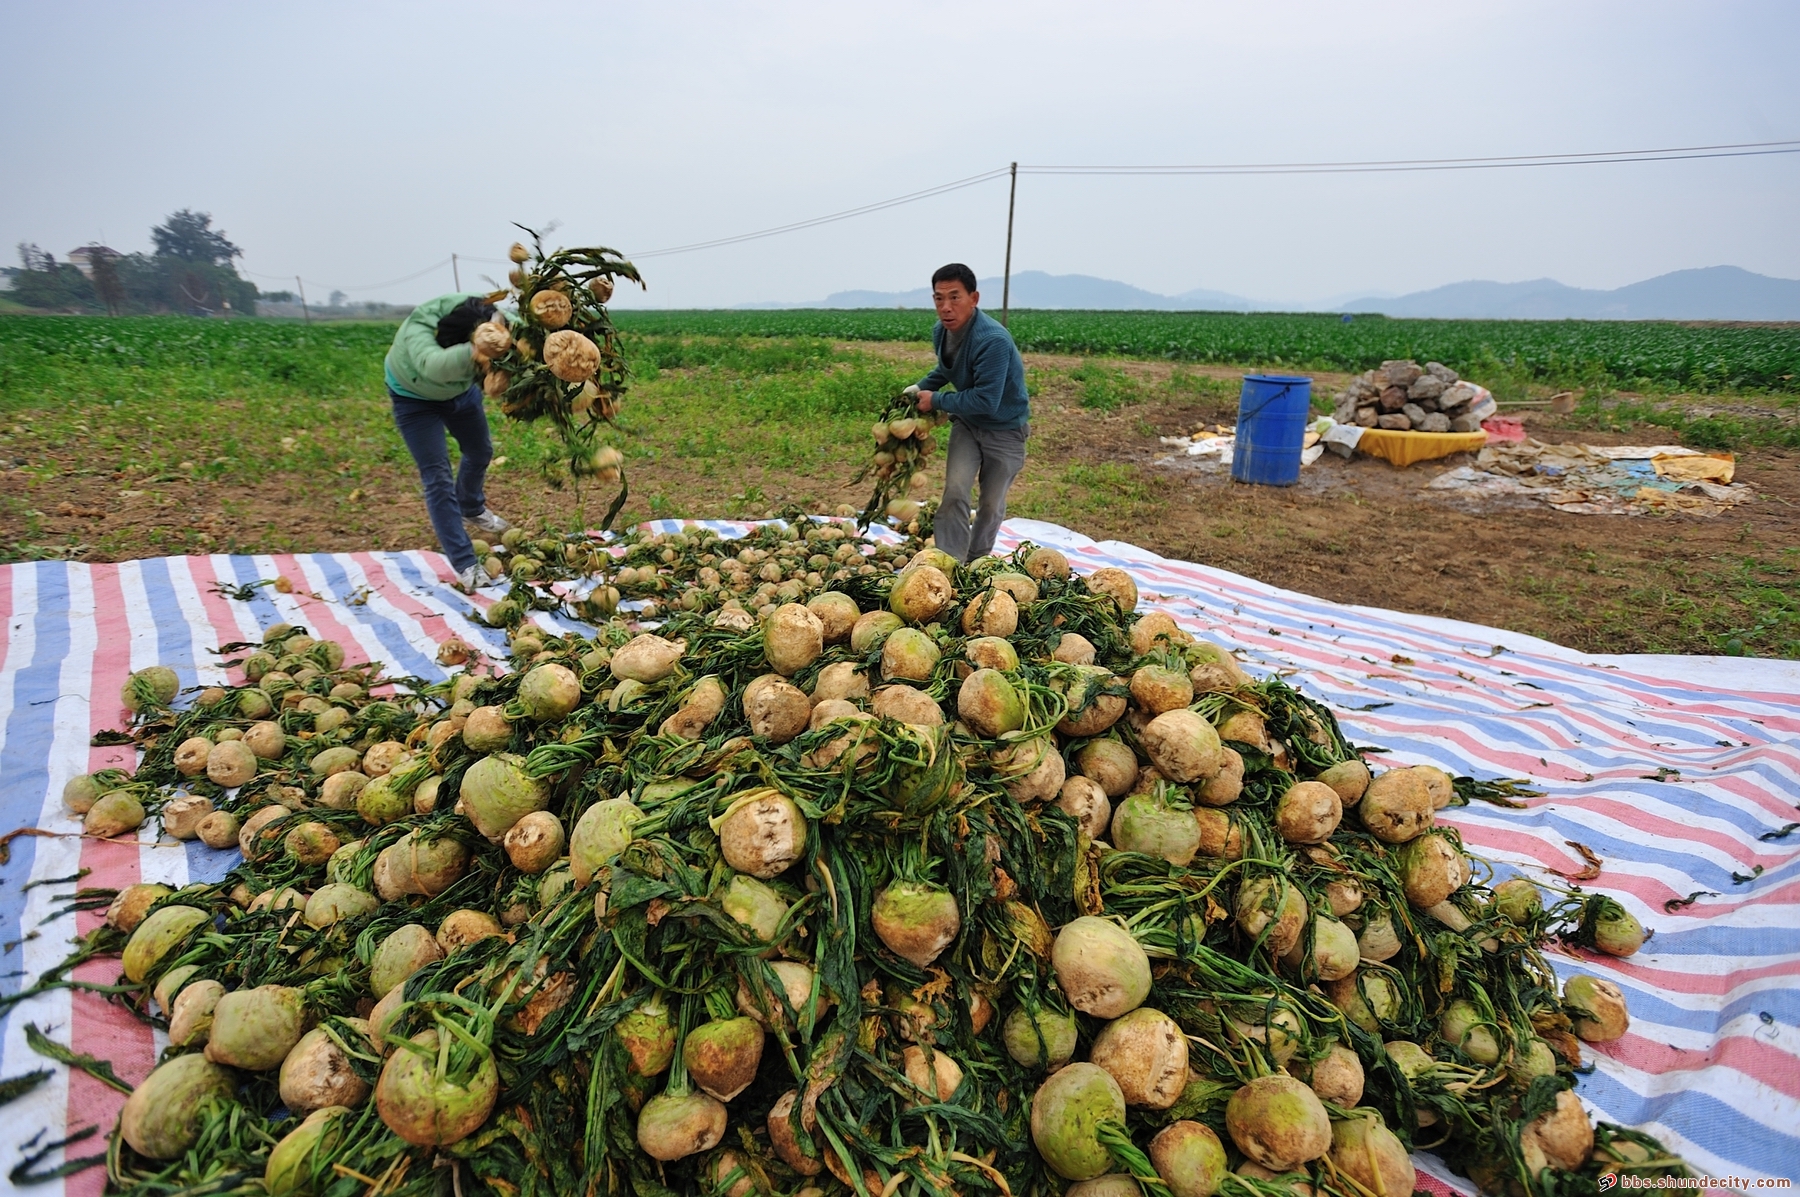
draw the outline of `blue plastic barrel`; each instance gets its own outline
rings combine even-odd
[[[1298,480],[1305,429],[1311,420],[1310,405],[1311,378],[1302,376],[1246,375],[1241,393],[1231,473],[1235,481],[1278,486],[1294,485]]]

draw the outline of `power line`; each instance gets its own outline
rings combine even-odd
[[[1297,163],[1243,163],[1125,166],[1045,165],[1019,165],[1019,172],[1046,175],[1243,175],[1410,172],[1608,164],[1686,160],[1800,153],[1800,140],[1561,154],[1542,154],[1492,157]]]
[[[626,256],[634,260],[683,253],[735,244],[819,226],[894,207],[973,186],[1009,175],[1008,167],[1002,167],[959,180],[835,213],[753,232],[671,247],[630,253]]]

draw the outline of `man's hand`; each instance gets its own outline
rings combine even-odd
[[[917,395],[918,407],[921,412],[930,412],[932,409],[932,404],[933,392],[927,391],[918,391]]]

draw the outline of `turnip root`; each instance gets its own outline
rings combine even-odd
[[[1311,920],[1313,939],[1311,951],[1303,953],[1304,937],[1283,957],[1284,963],[1302,971],[1303,976],[1321,981],[1339,980],[1354,974],[1359,962],[1359,949],[1355,932],[1336,919],[1318,915]]]
[[[206,776],[214,783],[228,789],[243,785],[256,776],[259,761],[254,752],[241,740],[229,740],[214,745],[207,757]]]
[[[889,595],[889,609],[910,624],[924,624],[932,621],[946,609],[954,599],[954,588],[943,571],[931,564],[909,566],[896,577]]]
[[[1098,652],[1092,642],[1077,633],[1066,632],[1061,635],[1052,651],[1052,659],[1059,662],[1076,665],[1093,665]]]
[[[806,728],[811,712],[811,703],[806,694],[777,674],[767,674],[754,679],[746,688],[743,698],[744,714],[753,735],[763,737],[776,744],[786,743],[801,734]]]
[[[1312,1063],[1309,1085],[1321,1101],[1330,1102],[1346,1110],[1355,1108],[1362,1098],[1365,1082],[1365,1073],[1359,1056],[1341,1043],[1334,1043],[1325,1056]]]
[[[690,1031],[683,1042],[683,1061],[689,1075],[702,1090],[722,1102],[730,1102],[753,1081],[762,1056],[765,1033],[763,1027],[752,1018],[739,1016],[709,1021]]]
[[[1304,930],[1308,912],[1306,902],[1297,887],[1283,878],[1259,877],[1244,883],[1238,891],[1235,909],[1236,922],[1243,934],[1253,940],[1266,935],[1262,943],[1272,957],[1279,958],[1296,946]]]
[[[763,629],[765,652],[770,668],[782,676],[790,676],[812,664],[824,650],[825,632],[823,621],[808,607],[793,602],[779,607],[764,623]]]
[[[283,1102],[294,1112],[301,1114],[331,1106],[358,1107],[368,1099],[373,1088],[353,1071],[349,1058],[322,1026],[306,1032],[283,1060],[278,1076],[279,1092]],[[366,1034],[367,1024],[357,1019],[345,1020],[357,1026]],[[361,1047],[352,1041],[351,1047]]]
[[[221,996],[214,1008],[212,1026],[205,1050],[208,1061],[253,1071],[276,1069],[304,1033],[306,1018],[301,989],[275,985],[235,990]]]
[[[1421,909],[1435,906],[1449,897],[1464,881],[1464,857],[1448,837],[1434,833],[1419,836],[1402,844],[1395,854],[1398,867],[1408,902]]]
[[[1066,777],[1055,806],[1075,819],[1083,835],[1092,840],[1101,839],[1106,833],[1111,821],[1112,806],[1101,784],[1085,776]]]
[[[1074,668],[1073,676],[1058,677],[1053,685],[1067,696],[1068,712],[1056,726],[1059,732],[1072,738],[1084,738],[1098,735],[1117,722],[1127,709],[1127,700],[1122,696],[1104,691],[1117,680],[1110,671],[1098,666],[1079,666]]]
[[[777,1099],[771,1108],[766,1121],[772,1149],[781,1160],[801,1175],[809,1177],[819,1174],[823,1167],[822,1161],[803,1144],[795,1127],[794,1110],[799,1098],[798,1090],[790,1090]]]
[[[989,636],[969,639],[963,643],[963,657],[974,667],[992,669],[1009,674],[1018,668],[1019,660],[1017,652],[1008,640]]]
[[[1502,1053],[1493,1026],[1482,1015],[1473,1002],[1466,999],[1458,999],[1446,1007],[1439,1024],[1440,1034],[1446,1042],[1461,1049],[1469,1058],[1478,1064],[1490,1066],[1498,1062]]]
[[[1322,1103],[1312,1089],[1290,1076],[1273,1075],[1255,1078],[1238,1089],[1227,1103],[1226,1122],[1228,1132],[1239,1149],[1255,1162],[1278,1173],[1288,1172],[1327,1153],[1331,1145],[1331,1122]]]
[[[931,1051],[919,1046],[909,1046],[902,1051],[902,1069],[909,1082],[924,1095],[926,1102],[948,1102],[962,1082],[963,1069],[944,1051]]]
[[[1172,1197],[1213,1197],[1228,1169],[1226,1153],[1215,1132],[1204,1124],[1180,1119],[1168,1125],[1153,1138],[1148,1147],[1148,1154],[1157,1173],[1168,1186]]]
[[[1199,850],[1201,835],[1200,828],[1191,809],[1173,805],[1160,792],[1132,794],[1123,799],[1116,809],[1111,824],[1111,842],[1115,848],[1162,858],[1179,867],[1187,867]]]
[[[854,600],[846,593],[831,591],[815,596],[807,602],[807,607],[820,622],[824,645],[829,646],[848,642],[853,628],[862,614]]]
[[[1109,799],[1116,799],[1130,792],[1137,779],[1139,769],[1136,757],[1132,750],[1118,740],[1109,738],[1090,741],[1080,749],[1075,758],[1079,773],[1099,784]]]
[[[748,930],[755,939],[773,944],[789,908],[788,902],[773,888],[754,878],[741,874],[734,874],[719,895],[720,906],[729,915]]]
[[[465,909],[451,912],[441,923],[434,938],[446,956],[482,939],[503,934],[500,923],[493,916],[481,911]]]
[[[1434,816],[1431,793],[1423,777],[1411,769],[1394,769],[1380,775],[1372,780],[1357,808],[1362,824],[1376,837],[1388,843],[1403,843],[1425,832],[1432,824]]]
[[[774,877],[792,866],[804,852],[808,830],[807,821],[797,805],[783,794],[771,789],[763,789],[739,796],[717,824],[721,851],[727,863],[736,870],[764,880]]]
[[[1126,1107],[1123,1094],[1109,1073],[1093,1063],[1074,1063],[1066,1066],[1049,1077],[1033,1096],[1030,1120],[1032,1139],[1040,1155],[1053,1171],[1069,1180],[1085,1180],[1101,1176],[1113,1165],[1110,1150],[1097,1138],[1097,1124],[1108,1121],[1124,1124]]]
[[[1342,804],[1337,792],[1330,787],[1315,781],[1301,781],[1288,788],[1278,801],[1275,816],[1276,829],[1288,843],[1317,844],[1325,842],[1336,828],[1342,817]]]
[[[1009,1014],[1002,1027],[1002,1039],[1008,1053],[1020,1065],[1054,1072],[1072,1059],[1078,1043],[1078,1028],[1074,1015],[1040,1006],[1034,1014],[1021,1005]]]
[[[169,1018],[169,1041],[173,1047],[204,1047],[209,1036],[217,1003],[226,992],[223,984],[215,980],[196,980],[181,989],[179,995],[175,997]]]
[[[484,1056],[469,1075],[460,1079],[438,1072],[439,1046],[437,1030],[429,1028],[409,1040],[421,1051],[398,1048],[388,1056],[375,1088],[375,1100],[382,1122],[399,1137],[417,1147],[444,1147],[466,1138],[485,1122],[498,1096],[499,1080],[493,1055]]]
[[[1186,707],[1193,702],[1194,692],[1191,680],[1186,673],[1160,664],[1150,664],[1141,667],[1133,673],[1130,682],[1131,695],[1137,706],[1151,717]]]
[[[1010,637],[1016,632],[1018,623],[1018,606],[1011,594],[1001,589],[993,589],[977,594],[965,607],[960,621],[964,635],[982,637]]]
[[[1099,1018],[1115,1019],[1142,1005],[1148,995],[1151,982],[1148,956],[1135,938],[1118,924],[1099,917],[1085,916],[1073,920],[1058,931],[1052,950],[1052,965],[1063,993],[1074,1008]]]
[[[852,628],[850,640],[851,651],[859,657],[865,656],[876,648],[882,646],[889,635],[905,625],[905,621],[899,616],[890,611],[870,611],[860,616]]]
[[[1228,745],[1220,749],[1221,763],[1217,773],[1203,781],[1195,790],[1196,800],[1204,806],[1221,807],[1229,805],[1241,797],[1245,766],[1242,756]]]
[[[1353,759],[1335,764],[1320,774],[1316,780],[1333,788],[1338,794],[1345,807],[1350,807],[1359,802],[1367,789],[1371,778],[1369,769],[1362,761]]]
[[[127,1144],[140,1155],[153,1160],[178,1159],[198,1141],[203,1127],[203,1108],[212,1101],[228,1101],[235,1095],[236,1083],[231,1073],[198,1054],[179,1055],[157,1067],[126,1099],[120,1115],[120,1133]]]
[[[855,702],[867,700],[870,695],[869,682],[866,674],[856,662],[840,661],[826,666],[819,671],[811,697],[814,705],[827,700],[841,700]]]
[[[990,754],[990,759],[1004,789],[1015,801],[1025,804],[1046,802],[1058,795],[1066,777],[1066,765],[1053,736],[1018,741],[1010,746]]]
[[[384,997],[391,990],[403,984],[414,972],[443,958],[444,953],[430,929],[418,924],[406,924],[393,931],[382,941],[370,965],[369,984],[376,998]]]
[[[1229,814],[1221,809],[1196,808],[1193,813],[1200,832],[1199,854],[1213,859],[1236,860],[1242,857],[1242,831],[1238,822]]]
[[[502,845],[514,867],[525,873],[538,874],[546,870],[563,855],[566,838],[561,822],[550,811],[540,810],[523,815],[503,836]]]
[[[1573,1172],[1586,1163],[1594,1145],[1593,1127],[1584,1108],[1573,1092],[1564,1090],[1556,1094],[1554,1107],[1527,1124],[1520,1134],[1520,1147],[1528,1170],[1535,1179],[1546,1166],[1561,1172]]]
[[[196,736],[184,739],[174,752],[173,762],[179,774],[185,777],[197,776],[205,773],[207,761],[214,743],[203,736]]]
[[[461,733],[464,744],[472,751],[479,753],[501,752],[511,743],[512,728],[502,709],[497,706],[476,707],[467,717]]]
[[[1179,1098],[1188,1081],[1188,1040],[1178,1024],[1164,1012],[1142,1006],[1107,1024],[1095,1038],[1089,1059],[1113,1076],[1128,1106],[1167,1110]]]
[[[944,889],[917,882],[898,880],[885,887],[876,895],[870,914],[872,924],[878,936],[891,951],[921,968],[929,966],[955,939],[961,928],[961,917],[955,897]]]
[[[901,684],[892,684],[874,690],[869,708],[878,717],[889,718],[920,727],[940,727],[944,721],[942,709],[936,701],[923,691]]]
[[[982,738],[994,739],[1024,726],[1026,711],[1023,699],[1004,674],[992,669],[979,669],[963,680],[958,692],[957,703],[959,717]]]
[[[941,657],[941,651],[933,639],[920,629],[903,627],[894,631],[883,642],[880,660],[880,672],[883,680],[928,682]]]
[[[1585,1041],[1596,1043],[1610,1042],[1621,1038],[1629,1028],[1630,1023],[1626,1000],[1621,989],[1615,983],[1587,974],[1580,974],[1568,980],[1563,989],[1563,1004],[1573,1018],[1575,1034]]]
[[[644,817],[642,811],[626,798],[602,799],[590,805],[578,821],[569,841],[569,870],[576,885],[586,886],[604,865],[629,846],[633,837],[633,827]]]
[[[1184,649],[1185,657],[1190,666],[1190,679],[1197,693],[1229,692],[1249,682],[1249,678],[1228,651],[1207,641],[1198,641]]]
[[[1184,646],[1193,642],[1191,634],[1180,628],[1170,616],[1160,611],[1154,611],[1139,619],[1130,627],[1129,638],[1132,651],[1136,656],[1145,656],[1160,647],[1175,646]]]
[[[1223,763],[1219,736],[1210,723],[1192,711],[1183,709],[1167,712],[1154,718],[1144,729],[1142,740],[1146,752],[1155,766],[1164,776],[1180,784],[1188,784],[1208,778],[1217,773]]]
[[[562,665],[549,662],[532,667],[519,684],[518,699],[528,718],[539,721],[559,720],[569,714],[581,700],[581,684],[574,671]]]
[[[1329,1157],[1332,1165],[1373,1197],[1410,1197],[1416,1186],[1417,1176],[1406,1148],[1373,1111],[1359,1111],[1351,1117],[1332,1124]]]

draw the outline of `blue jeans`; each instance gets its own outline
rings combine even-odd
[[[395,421],[420,473],[428,513],[440,545],[455,571],[462,572],[477,561],[464,521],[485,511],[484,479],[493,453],[481,386],[475,385],[455,399],[440,401],[417,400],[390,392]],[[461,464],[452,478],[446,435],[454,437],[461,452]]]
[[[934,523],[935,546],[960,561],[966,562],[990,553],[1006,511],[1006,494],[1024,464],[1029,428],[1001,429],[979,428],[957,418],[953,424],[946,457],[945,487]],[[971,492],[979,481],[979,499],[971,520]]]

